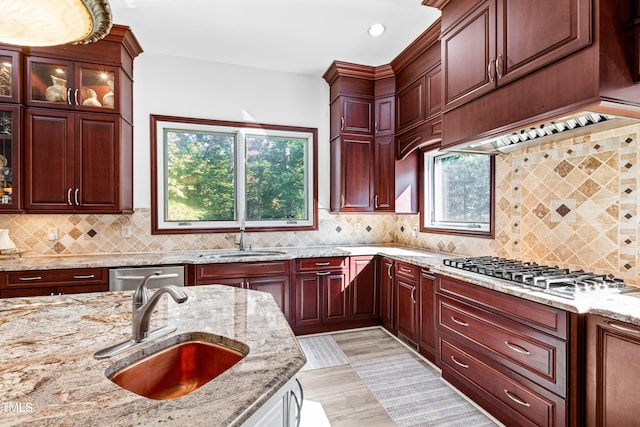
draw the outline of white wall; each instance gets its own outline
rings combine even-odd
[[[150,208],[150,115],[154,114],[236,121],[254,121],[260,123],[318,128],[318,180],[320,208],[329,208],[329,145],[328,141],[329,125],[329,89],[327,83],[320,76],[314,77],[162,55],[144,53],[135,60],[134,77],[134,208]]]

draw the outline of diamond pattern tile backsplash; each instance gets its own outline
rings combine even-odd
[[[357,244],[398,244],[458,255],[490,255],[515,258],[617,276],[632,284],[639,284],[637,265],[640,256],[637,243],[640,232],[638,220],[639,138],[640,126],[634,125],[595,134],[565,140],[496,157],[495,239],[483,239],[416,232],[420,221],[419,215],[367,214],[332,214],[322,208],[319,213],[319,230],[303,232],[247,233],[247,243],[257,247],[280,247]],[[12,238],[19,248],[29,250],[28,255],[84,254],[220,249],[234,248],[234,233],[187,235],[150,235],[150,209],[137,209],[133,215],[0,215],[0,228],[9,228]],[[59,240],[52,242],[47,239],[50,227],[57,228]]]

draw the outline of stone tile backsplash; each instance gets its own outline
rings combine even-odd
[[[483,239],[414,232],[420,221],[419,215],[367,214],[332,214],[323,208],[319,212],[319,231],[267,233],[247,233],[247,243],[257,247],[277,247],[392,243],[459,255],[490,255],[515,258],[617,276],[632,284],[638,284],[638,202],[639,125],[635,125],[496,156],[496,176],[495,239]],[[27,255],[118,253],[220,249],[234,248],[234,233],[183,235],[150,235],[150,209],[137,209],[133,215],[0,215],[0,228],[9,228],[13,240],[20,249],[30,250]],[[47,237],[50,226],[57,228],[59,240],[51,242]]]

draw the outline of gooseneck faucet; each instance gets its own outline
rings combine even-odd
[[[163,294],[167,293],[179,304],[184,303],[188,298],[185,292],[175,285],[168,285],[158,289],[152,296],[149,296],[149,291],[146,285],[147,281],[152,278],[161,275],[157,272],[145,276],[138,286],[133,295],[132,308],[132,339],[136,342],[140,342],[146,339],[149,333],[151,316],[156,305]]]
[[[177,277],[177,274],[162,274],[158,271],[143,277],[131,276],[126,276],[126,278],[133,279],[142,279],[140,283],[137,287],[133,295],[132,310],[132,334],[131,339],[111,346],[103,349],[94,354],[95,359],[102,359],[111,357],[138,346],[149,340],[159,338],[175,331],[175,326],[166,326],[149,332],[151,316],[155,307],[163,294],[167,293],[179,304],[184,303],[188,298],[187,294],[180,288],[174,285],[168,285],[157,289],[152,296],[146,286],[148,280]]]

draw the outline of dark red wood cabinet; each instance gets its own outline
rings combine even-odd
[[[379,311],[379,291],[377,277],[378,273],[377,264],[377,258],[373,256],[355,256],[350,258],[350,267],[349,298],[351,302],[350,319],[351,322],[362,321],[376,322]]]
[[[380,257],[378,277],[380,294],[380,320],[382,325],[391,332],[395,334],[397,331],[395,327],[394,316],[394,260],[386,257]]]
[[[291,261],[243,262],[187,265],[188,284],[196,286],[218,284],[233,286],[245,289],[251,289],[270,293],[278,304],[287,319],[291,322],[290,309],[290,267]]]
[[[591,0],[545,0],[533,2],[502,0],[488,0],[480,2],[470,0],[456,2],[443,9],[442,26],[442,48],[444,112],[469,101],[572,53],[591,43]]]
[[[418,276],[418,267],[414,265],[399,261],[395,261],[395,265],[394,280],[395,284],[394,288],[395,296],[395,325],[399,334],[402,334],[410,340],[415,343],[417,342],[418,328],[419,301]]]
[[[418,294],[419,298],[418,311],[418,330],[417,343],[419,347],[419,352],[428,359],[435,363],[436,359],[436,340],[435,336],[436,324],[436,300],[435,296],[436,286],[436,276],[425,269],[420,269],[418,287],[419,285]]]
[[[80,269],[38,270],[3,272],[0,276],[0,298],[6,298],[40,296],[81,293],[96,292],[104,292],[108,290],[108,268],[85,268]]]
[[[591,427],[635,426],[640,422],[637,402],[638,382],[640,375],[640,327],[625,322],[594,315],[588,315],[586,322],[586,403],[586,426]]]
[[[127,26],[115,25],[104,39],[89,45],[65,45],[61,46],[20,48],[0,46],[0,58],[3,64],[13,60],[11,78],[8,83],[5,68],[0,68],[0,112],[5,111],[8,104],[21,106],[24,111],[24,120],[14,117],[14,136],[21,148],[12,152],[13,160],[13,203],[0,203],[0,210],[23,210],[29,213],[57,213],[82,212],[111,214],[132,213],[133,207],[133,60],[143,51],[131,31]],[[18,152],[24,152],[24,156],[18,159]]]
[[[501,421],[508,425],[554,426],[577,425],[576,409],[578,397],[576,382],[580,365],[572,356],[577,342],[579,323],[577,315],[569,315],[564,311],[446,277],[438,277],[436,284],[436,343],[437,364],[442,370],[443,377]]]

